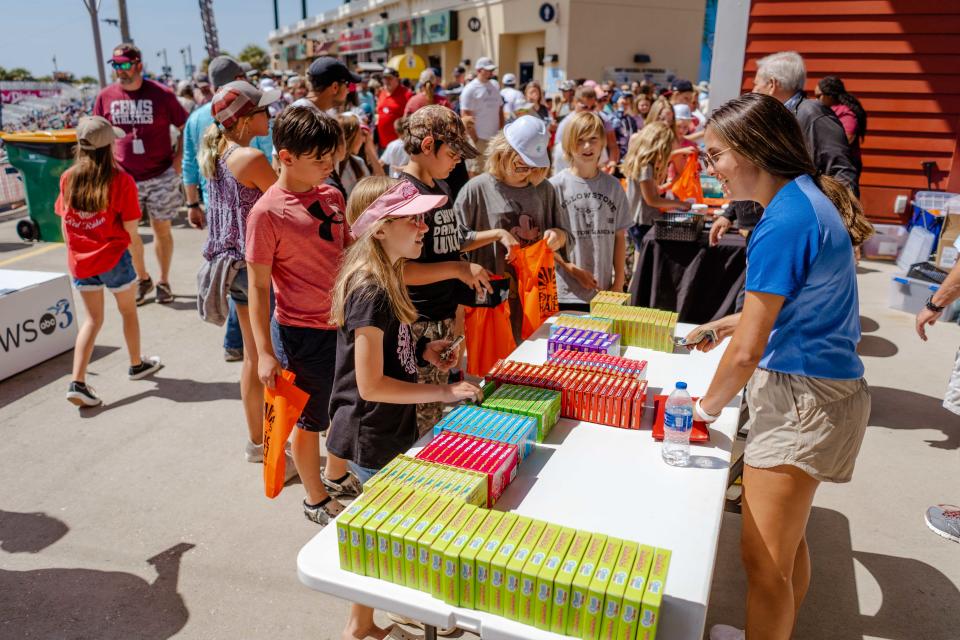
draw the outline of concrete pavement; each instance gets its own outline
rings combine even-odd
[[[274,501],[263,497],[261,467],[243,462],[244,425],[238,385],[239,364],[222,361],[222,329],[201,322],[195,311],[195,276],[203,234],[181,225],[174,230],[176,245],[172,283],[177,299],[173,305],[140,307],[144,354],[160,354],[167,366],[151,379],[129,382],[118,314],[108,311],[91,367],[90,382],[105,400],[104,407],[81,413],[62,398],[70,378],[70,352],[0,383],[0,451],[7,462],[0,470],[0,638],[337,638],[347,615],[346,602],[304,588],[296,578],[295,555],[317,529],[300,514],[301,488],[291,485]],[[938,406],[960,336],[957,325],[935,327],[927,345],[914,336],[911,316],[885,308],[890,265],[865,262],[860,277],[864,359],[873,393],[874,410],[853,483],[821,487],[808,529],[815,575],[795,638],[934,640],[960,637],[960,547],[927,531],[922,516],[927,504],[960,501],[960,420]],[[743,623],[745,583],[737,545],[741,517],[727,514],[722,531],[707,623]],[[0,223],[0,268],[65,271],[64,249],[20,245],[12,221]],[[156,263],[148,243],[148,266]]]

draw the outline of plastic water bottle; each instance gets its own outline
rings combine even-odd
[[[671,393],[666,402],[664,425],[664,438],[662,446],[662,456],[667,463],[674,466],[688,466],[690,459],[690,439],[693,422],[693,402],[687,390],[687,383],[677,381],[675,390]]]

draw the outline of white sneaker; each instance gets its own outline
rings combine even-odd
[[[717,624],[711,628],[709,636],[710,640],[745,640],[745,633],[744,631],[728,625]]]
[[[255,444],[251,441],[248,440],[245,447],[245,458],[247,462],[254,463],[263,463],[263,444]]]
[[[258,445],[248,440],[245,446],[245,458],[247,462],[254,463],[263,463],[263,443]],[[291,453],[289,449],[285,449],[285,483],[290,481],[294,477],[298,476],[298,472]]]

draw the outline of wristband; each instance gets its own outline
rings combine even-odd
[[[426,345],[431,341],[426,336],[422,336],[416,343],[414,351],[418,367],[424,367],[431,366],[431,364],[423,358],[426,349]]]
[[[189,209],[196,208],[200,208],[201,203],[199,201],[197,202],[191,203],[187,203],[186,206]]]
[[[714,415],[708,414],[702,407],[702,397],[694,403],[694,419],[708,424],[714,422],[719,418],[720,414]]]
[[[944,311],[945,307],[936,305],[933,301],[933,296],[931,295],[925,303],[926,308],[932,312],[936,313],[940,313]]]

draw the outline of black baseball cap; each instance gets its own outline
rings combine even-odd
[[[362,81],[361,76],[351,72],[343,62],[336,58],[331,56],[324,56],[318,58],[313,61],[308,69],[308,74],[311,84],[315,87],[324,87],[329,86],[336,82],[348,82],[358,83]]]
[[[695,89],[692,84],[689,80],[683,79],[675,79],[672,84],[672,92],[691,92]]]

